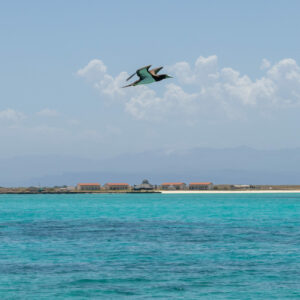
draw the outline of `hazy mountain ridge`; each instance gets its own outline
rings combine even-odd
[[[176,151],[157,150],[134,154],[124,154],[108,159],[91,159],[68,156],[26,156],[7,159],[0,159],[0,186],[39,185],[51,185],[74,184],[80,181],[97,181],[104,183],[108,181],[126,181],[130,183],[138,183],[144,178],[148,178],[154,183],[160,183],[164,181],[183,181],[208,180],[217,183],[241,183],[264,184],[296,184],[300,182],[300,148],[275,150],[259,150],[246,147],[220,149],[200,148]]]

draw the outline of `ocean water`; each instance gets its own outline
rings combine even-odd
[[[0,299],[210,299],[300,299],[300,194],[239,194],[171,195],[155,194],[81,195],[0,195]]]

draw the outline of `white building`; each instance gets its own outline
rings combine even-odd
[[[161,188],[164,190],[185,190],[186,188],[186,184],[182,182],[170,182],[168,183],[163,183],[161,184]]]
[[[210,182],[194,182],[189,184],[189,190],[212,190],[213,188],[213,184]]]
[[[105,189],[110,190],[128,190],[130,187],[128,183],[106,183],[104,186]]]

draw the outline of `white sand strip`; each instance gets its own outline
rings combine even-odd
[[[266,193],[300,193],[300,190],[253,190],[225,191],[208,190],[202,191],[184,191],[180,190],[176,191],[169,191],[161,190],[160,192],[164,194],[238,194],[251,193],[255,194]]]

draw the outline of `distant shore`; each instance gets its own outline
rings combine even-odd
[[[133,194],[152,193],[175,194],[245,194],[282,193],[300,193],[300,185],[270,185],[234,184],[214,184],[210,182],[192,183],[188,185],[182,182],[176,183],[164,183],[160,185],[156,184],[154,185],[150,184],[148,180],[143,180],[142,184],[136,185],[131,185],[127,183],[108,183],[102,186],[98,183],[83,183],[75,185],[38,186],[0,187],[0,194],[82,194]]]
[[[300,193],[300,189],[294,189],[286,190],[275,189],[273,190],[193,190],[195,191],[187,190],[174,190],[170,191],[166,190],[141,191],[83,191],[74,191],[70,192],[52,191],[51,192],[47,191],[34,192],[22,191],[16,191],[12,190],[8,191],[0,191],[0,195],[9,194],[34,194],[38,195],[45,194],[66,194],[70,195],[83,194],[152,194],[156,193],[160,194],[264,194],[287,193],[289,194],[294,193]]]

